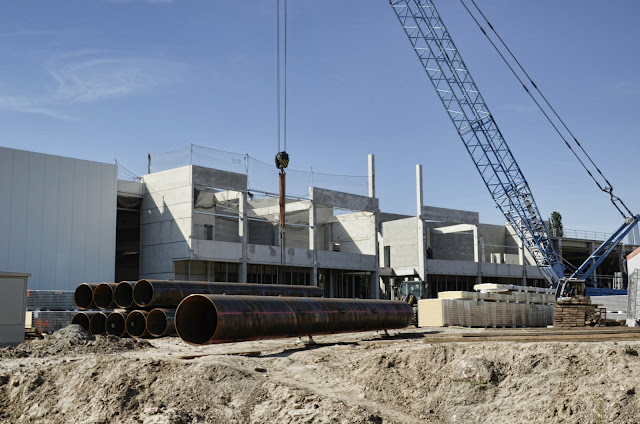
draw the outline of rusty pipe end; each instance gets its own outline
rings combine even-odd
[[[146,311],[135,310],[130,312],[126,318],[125,324],[127,333],[133,337],[143,337],[148,335],[146,328],[146,323],[148,312]]]
[[[79,312],[74,315],[72,319],[71,324],[75,324],[79,325],[87,331],[89,331],[90,319],[88,315],[83,312]]]
[[[212,338],[216,330],[217,324],[217,311],[213,302],[208,297],[201,295],[195,294],[187,297],[180,303],[176,311],[175,320],[176,330],[180,338],[188,344],[197,345],[204,344]]]
[[[76,305],[79,309],[89,309],[94,306],[93,299],[93,288],[90,284],[82,283],[76,289],[74,293],[74,301]]]
[[[107,309],[113,306],[114,293],[113,293],[115,285],[114,283],[102,283],[97,286],[93,292],[93,300],[96,306],[101,309]]]
[[[89,330],[92,335],[102,335],[106,333],[106,325],[107,315],[101,312],[94,315],[90,318]]]
[[[147,319],[147,330],[151,336],[158,337],[166,335],[175,334],[174,321],[175,310],[156,308],[149,312]]]
[[[133,300],[133,290],[135,282],[125,281],[121,281],[116,287],[113,294],[115,304],[119,307],[124,308],[132,308],[135,304]]]
[[[136,305],[141,307],[145,307],[151,303],[153,299],[154,295],[154,291],[153,286],[149,281],[145,280],[139,280],[133,288],[133,299]]]
[[[114,311],[108,315],[105,326],[107,334],[122,337],[126,335],[126,322],[125,324],[127,314],[126,312]]]

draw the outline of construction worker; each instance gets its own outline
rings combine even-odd
[[[426,251],[427,257],[427,259],[434,259],[433,251],[429,245]]]

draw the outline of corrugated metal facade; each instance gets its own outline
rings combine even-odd
[[[115,256],[117,170],[115,165],[73,159],[0,147],[0,270],[31,273],[29,290],[73,290],[81,282],[113,281],[114,276]]]

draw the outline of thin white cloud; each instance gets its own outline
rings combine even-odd
[[[48,92],[35,94],[0,95],[0,108],[22,112],[40,114],[62,119],[73,119],[57,110],[74,104],[93,103],[147,92],[162,86],[179,82],[183,71],[183,66],[174,62],[151,58],[125,56],[121,54],[96,50],[82,50],[59,55],[50,60],[46,68],[46,75],[51,78],[47,84],[51,87]]]
[[[7,96],[3,97],[0,97],[0,109],[10,110],[18,112],[26,113],[39,114],[59,119],[69,120],[73,120],[73,118],[50,109],[36,104],[30,99],[23,97],[14,97]]]
[[[124,57],[117,55],[86,51],[73,55],[68,55],[52,62],[47,69],[56,84],[56,90],[52,100],[58,103],[81,103],[92,102],[144,92],[159,86],[177,81],[180,73],[180,66],[174,63],[155,59],[143,58]]]

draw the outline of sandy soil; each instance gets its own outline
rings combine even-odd
[[[213,422],[218,423],[479,423],[563,422],[574,423],[640,423],[640,357],[640,341],[586,343],[566,342],[517,343],[513,342],[427,343],[423,335],[443,329],[408,329],[391,333],[392,339],[383,339],[370,332],[315,337],[316,346],[298,345],[295,338],[198,347],[188,346],[175,337],[146,341],[90,336],[73,326],[54,336],[0,351],[0,423],[144,423],[148,424]]]

